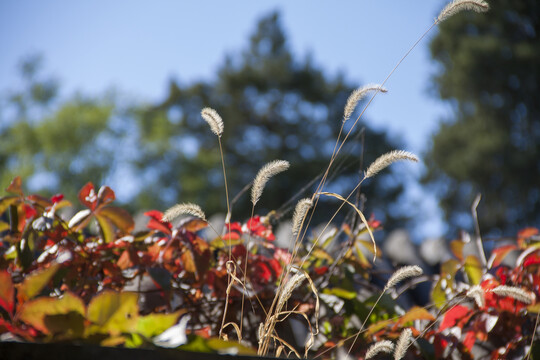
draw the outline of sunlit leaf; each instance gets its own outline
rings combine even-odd
[[[463,249],[465,244],[466,243],[461,240],[454,240],[450,242],[450,248],[455,257],[461,261],[463,261]]]
[[[441,265],[441,274],[444,275],[449,275],[453,278],[459,269],[461,265],[457,260],[453,259],[450,259],[446,261]]]
[[[334,258],[327,253],[327,252],[320,248],[316,248],[312,250],[311,256],[316,259],[325,260],[329,262],[330,264],[334,262]]]
[[[191,217],[181,221],[178,227],[180,227],[186,230],[191,232],[195,232],[199,231],[208,227],[208,222],[198,218]]]
[[[96,215],[105,217],[124,233],[128,233],[132,231],[134,227],[134,221],[130,214],[125,210],[121,208],[112,206],[107,206],[96,211]]]
[[[323,289],[323,293],[326,294],[334,295],[340,298],[345,299],[352,299],[356,298],[356,292],[347,290],[346,289],[334,287],[335,288],[327,288]]]
[[[470,282],[470,283],[475,285],[480,284],[482,277],[483,272],[481,263],[477,257],[473,255],[469,255],[465,260],[464,268]]]
[[[431,294],[431,298],[434,304],[439,308],[440,308],[445,305],[446,301],[446,297],[444,289],[442,287],[442,280],[445,280],[441,278],[437,282],[433,288]]]
[[[61,298],[42,297],[25,303],[18,312],[18,318],[28,324],[46,334],[50,333],[67,332],[71,332],[75,335],[81,335],[83,330],[83,323],[85,311],[85,306],[83,300],[70,292],[64,294]]]
[[[107,218],[106,218],[102,216],[97,216],[96,214],[96,218],[98,222],[104,242],[106,243],[110,243],[114,241],[116,237],[115,236],[115,232],[113,223]]]
[[[99,294],[93,298],[88,306],[86,318],[95,325],[89,328],[89,333],[108,333],[112,335],[117,335],[124,332],[133,332],[136,328],[138,320],[138,313],[137,294],[126,292],[122,293],[110,291],[106,291]]]
[[[18,291],[17,296],[20,303],[32,298],[39,294],[45,287],[49,282],[58,270],[61,264],[54,264],[47,268],[38,270],[26,276],[23,282],[17,287]]]
[[[465,306],[459,305],[455,305],[447,311],[444,316],[443,320],[440,325],[439,330],[441,331],[448,328],[455,326],[463,327],[463,326],[468,320],[473,313],[472,310]]]
[[[183,309],[170,314],[151,314],[144,316],[139,316],[136,328],[136,332],[148,338],[156,336],[162,333],[166,330],[175,325],[179,317],[187,312],[185,309]]]
[[[14,287],[12,282],[11,275],[6,271],[0,271],[0,306],[5,309],[8,313],[12,314],[14,306]]]

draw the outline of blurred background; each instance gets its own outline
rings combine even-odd
[[[214,1],[184,2],[102,1],[88,2],[30,1],[0,2],[0,186],[3,190],[14,176],[21,175],[27,191],[50,195],[60,192],[75,202],[77,191],[88,181],[113,187],[121,204],[134,212],[150,209],[164,210],[174,203],[191,201],[200,204],[208,214],[225,211],[225,195],[217,140],[199,114],[204,106],[215,108],[225,120],[223,140],[231,198],[250,182],[262,164],[275,159],[289,160],[292,168],[269,183],[256,212],[263,214],[273,209],[286,218],[297,199],[313,194],[312,182],[327,166],[341,124],[345,102],[351,91],[364,84],[382,82],[402,56],[431,25],[446,2],[356,1],[314,3],[307,1]],[[359,204],[389,229],[406,227],[415,241],[438,236],[455,237],[459,229],[472,230],[471,205],[478,192],[483,196],[478,210],[481,232],[495,236],[512,234],[525,225],[540,225],[540,103],[538,99],[540,78],[540,5],[534,0],[498,0],[487,14],[462,13],[431,30],[385,85],[389,93],[376,96],[340,154],[327,189],[346,194],[358,183],[362,171],[378,156],[392,149],[405,149],[421,155],[423,164],[399,163],[364,184]],[[244,195],[235,206],[234,218],[241,220],[249,215],[249,197]],[[319,221],[328,220],[329,212],[321,211]]]

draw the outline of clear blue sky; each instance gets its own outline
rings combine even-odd
[[[359,84],[381,82],[405,52],[431,24],[445,2],[441,1],[364,0],[352,1],[265,0],[249,1],[159,1],[119,0],[115,1],[22,0],[0,2],[0,92],[19,87],[16,68],[22,56],[40,52],[45,58],[45,71],[60,80],[63,95],[78,91],[89,94],[97,94],[114,87],[140,100],[155,101],[165,97],[167,80],[173,77],[184,83],[213,77],[227,52],[234,52],[246,46],[249,34],[253,32],[257,19],[272,10],[279,9],[292,51],[300,56],[310,53],[318,65],[331,74],[342,72],[351,81]],[[378,97],[366,113],[368,122],[376,128],[386,130],[405,145],[405,149],[420,153],[428,146],[429,134],[435,130],[440,119],[449,116],[450,108],[429,94],[434,66],[430,60],[428,42],[436,33],[436,28],[406,60],[387,84],[388,94]],[[430,214],[434,212],[434,202],[413,182],[408,191],[412,208],[419,199]],[[437,215],[431,215],[430,226],[423,228],[424,235],[435,235],[442,230]],[[412,178],[419,176],[420,168],[406,167]]]

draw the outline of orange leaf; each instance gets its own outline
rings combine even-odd
[[[19,196],[23,196],[22,185],[22,181],[20,176],[16,176],[11,182],[9,186],[6,189],[7,192],[13,193],[19,195]]]
[[[463,261],[463,248],[465,244],[463,241],[459,240],[454,240],[450,242],[450,248],[455,257],[461,261]]]
[[[517,247],[516,245],[507,245],[498,248],[492,251],[492,253],[491,257],[489,261],[489,268],[495,267],[499,265],[510,252],[518,248]]]
[[[14,287],[12,282],[11,275],[6,271],[0,271],[0,306],[4,308],[8,313],[12,314],[14,306]]]
[[[416,306],[412,307],[407,313],[400,317],[400,318],[397,323],[401,325],[402,325],[408,322],[416,320],[428,320],[432,321],[436,318],[424,308]]]

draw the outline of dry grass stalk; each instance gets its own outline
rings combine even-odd
[[[480,0],[454,0],[445,7],[440,13],[436,20],[437,22],[441,22],[454,15],[462,11],[471,10],[477,12],[485,12],[489,10],[489,5],[486,1]]]
[[[300,230],[302,226],[302,222],[306,214],[313,204],[311,199],[306,198],[299,201],[296,206],[293,216],[292,224],[292,232],[293,236],[296,236]]]
[[[213,133],[219,137],[221,137],[222,133],[223,133],[224,127],[223,121],[219,114],[213,109],[209,107],[205,108],[201,111],[201,115],[203,118],[209,125]]]
[[[375,175],[382,170],[391,164],[397,161],[402,160],[407,160],[415,162],[418,162],[419,160],[417,156],[409,152],[401,150],[395,150],[378,157],[368,168],[365,174],[365,178],[369,178]]]
[[[480,285],[473,285],[468,291],[466,295],[468,297],[474,300],[479,308],[485,307],[485,303],[484,292]]]
[[[365,360],[367,360],[375,356],[380,353],[392,353],[394,350],[394,345],[391,341],[387,340],[383,340],[376,343],[370,347],[367,351],[365,356]]]
[[[266,164],[260,169],[255,178],[252,189],[251,196],[251,200],[254,206],[259,200],[261,196],[265,186],[269,179],[273,176],[288,169],[290,165],[288,161],[280,160],[276,160]]]
[[[364,86],[353,91],[348,98],[344,109],[344,113],[343,122],[346,122],[351,116],[360,100],[361,100],[366,96],[369,91],[379,91],[384,93],[388,90],[376,84],[369,84]]]
[[[493,289],[491,291],[497,295],[510,297],[527,304],[530,304],[534,302],[536,298],[534,294],[517,287],[513,287],[504,285],[500,285]]]
[[[178,216],[185,215],[191,215],[199,218],[206,221],[205,215],[201,208],[197,205],[192,203],[183,203],[175,205],[167,210],[163,216],[163,220],[170,222],[177,218]]]
[[[395,272],[393,274],[388,281],[385,287],[385,290],[390,288],[396,285],[403,280],[412,277],[416,277],[422,275],[423,273],[422,269],[418,266],[414,265],[415,266],[405,266],[401,268]]]
[[[410,341],[412,337],[412,330],[409,328],[405,328],[401,333],[396,346],[394,354],[394,360],[401,360],[405,355],[410,343]]]

